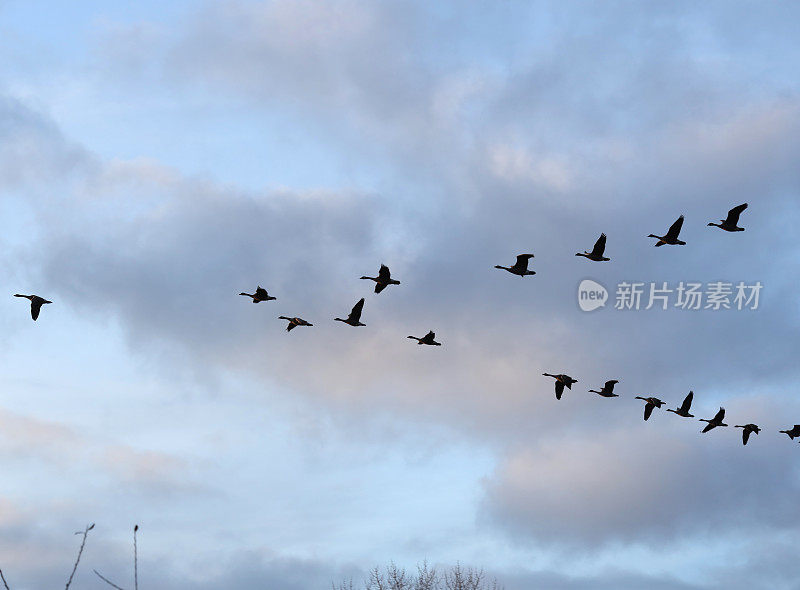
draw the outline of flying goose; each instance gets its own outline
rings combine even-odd
[[[729,232],[735,232],[744,231],[744,228],[737,226],[740,214],[749,206],[746,202],[729,210],[727,217],[719,223],[710,222],[707,226],[714,226]]]
[[[675,413],[675,414],[686,418],[690,418],[695,417],[689,413],[691,406],[693,398],[693,391],[690,391],[683,401],[680,407],[674,410],[672,409],[667,409],[666,411]]]
[[[365,326],[366,324],[360,322],[361,315],[364,304],[364,298],[361,298],[353,307],[350,313],[346,319],[338,318],[334,318],[335,321],[340,321],[355,327],[358,326]]]
[[[779,432],[784,433],[788,435],[790,439],[795,440],[793,439],[800,436],[800,424],[795,424],[791,429],[779,431]]]
[[[606,234],[603,232],[594,245],[593,250],[590,252],[585,251],[582,253],[576,253],[575,256],[582,256],[594,261],[608,261],[611,259],[603,256],[606,244]]]
[[[312,326],[314,325],[299,317],[295,317],[279,316],[278,320],[279,319],[286,320],[289,322],[287,326],[287,331],[291,331],[293,329],[298,326]]]
[[[646,397],[636,396],[636,399],[642,400],[646,402],[644,410],[644,419],[646,422],[649,418],[654,408],[660,408],[665,402],[657,398],[653,397]]]
[[[239,294],[242,296],[246,296],[252,298],[253,303],[258,303],[264,301],[275,300],[277,297],[269,296],[268,292],[259,285],[256,290],[254,294],[250,294],[243,292]]]
[[[598,394],[604,397],[618,397],[618,394],[614,394],[613,391],[615,384],[619,382],[618,380],[608,380],[604,385],[599,391],[595,390],[589,390],[589,392],[593,392]]]
[[[375,281],[375,293],[379,293],[389,285],[399,285],[400,282],[391,278],[391,274],[389,269],[386,265],[382,264],[377,277],[362,276],[360,279],[366,279]]]
[[[556,399],[560,400],[562,396],[565,387],[571,390],[571,385],[578,381],[565,374],[555,374],[543,373],[544,376],[554,377],[555,381],[555,391]]]
[[[429,345],[440,346],[441,343],[435,341],[435,334],[433,331],[429,331],[425,336],[421,338],[413,336],[408,336],[407,338],[416,340],[419,345],[424,345],[422,344]]]
[[[31,303],[31,316],[34,321],[39,317],[40,312],[41,308],[44,304],[49,304],[53,302],[36,295],[30,295],[16,294],[13,296],[17,297],[29,299]]]
[[[495,268],[506,270],[511,273],[523,277],[526,275],[532,275],[536,274],[535,271],[528,270],[529,259],[533,258],[534,254],[521,254],[516,257],[516,261],[514,265],[510,267],[506,267],[495,264]]]
[[[686,243],[678,239],[679,234],[683,223],[684,217],[682,214],[670,227],[667,233],[663,236],[658,236],[650,233],[648,237],[657,238],[659,241],[654,245],[657,247],[667,244],[668,245],[685,245]]]
[[[724,419],[725,413],[725,409],[721,407],[715,416],[711,419],[700,419],[699,421],[707,422],[706,427],[701,431],[704,433],[708,432],[714,428],[720,426],[725,427],[729,426],[721,421]]]
[[[754,432],[757,436],[761,429],[757,425],[750,423],[744,425],[735,425],[734,427],[744,429],[742,434],[743,438],[743,445],[747,444],[750,434]]]

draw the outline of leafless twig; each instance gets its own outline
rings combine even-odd
[[[137,545],[137,541],[136,534],[139,528],[137,523],[134,528],[133,534],[134,550],[134,572],[135,590],[138,590],[138,566]]]
[[[6,590],[10,590],[10,589],[6,581],[2,572],[2,570],[0,570],[0,579],[2,579],[3,584]]]
[[[124,590],[124,589],[118,586],[100,574],[97,570],[93,570],[94,573],[102,580],[114,588],[118,590]]]
[[[134,561],[134,577],[135,589],[138,590],[138,567],[137,544],[137,540],[138,524],[134,526],[133,533]],[[93,570],[98,577],[117,590],[125,590],[100,574],[97,570]]]
[[[79,531],[74,534],[79,535],[83,535],[83,537],[76,560],[72,571],[68,580],[66,584],[65,590],[68,590],[72,582],[73,578],[78,566],[82,553],[83,552],[88,534],[94,527],[94,523],[86,527],[85,531]]]

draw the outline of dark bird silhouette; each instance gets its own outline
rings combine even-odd
[[[636,399],[642,400],[646,402],[644,410],[644,420],[647,421],[652,413],[654,408],[660,408],[665,402],[657,398],[653,397],[646,397],[636,396],[635,400]]]
[[[584,251],[583,253],[576,253],[576,256],[582,256],[594,261],[608,261],[611,259],[603,256],[606,244],[606,234],[603,232],[596,242],[591,252]]]
[[[714,226],[729,232],[735,232],[744,231],[744,228],[737,226],[738,224],[740,214],[749,206],[746,202],[729,210],[727,217],[718,223],[709,222],[707,226]]]
[[[532,275],[536,274],[535,271],[528,270],[528,264],[530,259],[535,256],[532,254],[521,254],[516,257],[516,261],[514,265],[510,267],[506,267],[495,264],[495,268],[505,270],[513,274],[523,277],[527,275]]]
[[[693,391],[690,391],[683,401],[680,407],[674,410],[672,409],[667,409],[666,411],[675,413],[677,415],[688,418],[692,418],[695,416],[689,413],[691,406],[693,398]]]
[[[391,278],[390,270],[387,266],[382,264],[377,277],[362,276],[360,279],[366,279],[375,281],[375,293],[379,293],[389,285],[399,285],[400,282]]]
[[[616,380],[608,380],[604,385],[599,391],[595,390],[589,390],[589,392],[593,392],[598,394],[604,397],[618,397],[618,394],[613,394],[614,386],[620,381]]]
[[[657,247],[667,244],[668,245],[685,245],[686,243],[678,239],[679,234],[685,217],[682,214],[670,227],[667,233],[663,236],[658,236],[650,233],[648,237],[657,238],[659,241],[654,245]]]
[[[53,302],[36,295],[30,295],[16,294],[13,296],[17,297],[29,299],[31,303],[31,316],[34,321],[39,317],[40,312],[41,308],[44,304],[49,304]]]
[[[334,318],[335,321],[340,321],[348,324],[355,327],[358,326],[365,326],[366,324],[361,323],[360,320],[364,304],[364,297],[355,304],[347,318],[347,319],[338,318]]]
[[[795,440],[793,439],[800,436],[800,424],[795,424],[791,429],[787,430],[782,430],[778,432],[784,433],[788,435],[790,439]]]
[[[734,427],[744,429],[742,434],[743,438],[743,445],[746,445],[751,433],[759,434],[761,429],[757,425],[749,423],[745,425],[735,425]]]
[[[246,296],[252,298],[253,303],[258,303],[262,301],[276,300],[277,297],[269,296],[267,291],[260,286],[258,286],[254,294],[250,294],[243,292],[239,294],[242,296]]]
[[[543,373],[544,376],[554,377],[555,381],[555,391],[556,399],[560,401],[565,387],[571,390],[571,385],[578,381],[565,374],[553,374]]]
[[[413,336],[408,336],[407,338],[416,340],[419,345],[429,345],[440,346],[441,343],[435,341],[435,334],[433,331],[429,331],[425,336],[421,338]]]
[[[708,432],[714,428],[719,426],[724,427],[729,426],[721,421],[724,419],[725,413],[725,409],[721,407],[715,416],[711,419],[700,419],[699,421],[707,422],[706,427],[701,431],[704,433]]]
[[[314,325],[299,317],[295,317],[279,316],[278,320],[279,319],[286,320],[289,322],[287,326],[287,331],[291,331],[293,329],[298,326],[312,326]]]

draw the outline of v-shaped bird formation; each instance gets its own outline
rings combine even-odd
[[[745,203],[730,209],[727,216],[718,223],[712,222],[706,224],[730,232],[740,232],[745,230],[739,224],[740,216],[749,206]],[[687,244],[679,238],[685,217],[681,215],[672,224],[664,235],[649,234],[648,237],[657,239],[655,246]],[[529,269],[529,264],[535,255],[531,253],[517,254],[515,263],[511,266],[497,265],[493,267],[521,277],[536,275],[535,271]],[[390,269],[382,263],[376,277],[360,276],[361,280],[372,280],[375,284],[374,293],[379,294],[391,285],[401,285],[400,281],[392,278]],[[607,234],[602,232],[591,251],[577,252],[575,256],[583,257],[594,262],[604,262],[612,260],[605,256]],[[564,373],[546,373],[542,376],[554,378],[555,398],[561,400],[565,390],[570,390],[578,380]],[[367,326],[361,321],[365,300],[362,296],[353,306],[346,318],[336,317],[332,319],[354,327]],[[42,306],[53,302],[37,295],[14,294],[15,297],[29,299],[32,320],[38,320]],[[644,402],[643,420],[649,420],[654,410],[667,404],[655,396],[638,396],[634,398]],[[706,425],[701,432],[707,433],[716,428],[729,426],[724,423],[725,409],[721,407],[712,418],[700,418]],[[695,418],[690,412],[695,392],[690,391],[678,407],[667,411],[683,418]],[[605,398],[621,397],[614,387],[621,382],[616,379],[609,379],[598,389],[587,390]],[[270,294],[259,284],[253,293],[242,292],[238,295],[250,298],[253,303],[276,301],[276,297]],[[286,331],[290,332],[297,327],[314,327],[312,323],[298,316],[281,315],[277,318],[287,322]],[[406,337],[416,341],[418,345],[441,346],[441,342],[437,342],[435,332],[431,330],[422,337],[410,335]],[[751,435],[760,433],[762,428],[752,423],[733,426],[742,429],[742,444],[747,445]],[[795,424],[792,428],[780,431],[793,440],[800,437],[800,424]]]

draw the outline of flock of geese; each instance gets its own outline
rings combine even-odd
[[[681,215],[669,228],[663,236],[651,234],[647,237],[657,238],[656,247],[667,245],[683,245],[687,243],[679,239],[685,216]],[[749,206],[745,203],[730,209],[725,219],[721,219],[719,223],[710,222],[706,225],[717,227],[728,232],[741,232],[745,229],[738,226],[740,214]],[[611,260],[604,256],[607,235],[603,233],[596,242],[591,252],[586,251],[575,254],[597,262]],[[555,379],[555,395],[557,400],[561,399],[565,387],[571,390],[572,386],[577,380],[565,374],[542,373]],[[648,421],[654,409],[662,407],[666,403],[655,396],[636,396],[635,398],[645,402],[643,419]],[[706,433],[718,427],[728,427],[723,421],[725,417],[725,409],[721,407],[711,419],[702,418],[698,420],[707,423],[701,433]],[[534,255],[526,254],[518,256],[516,265],[509,268],[497,266],[520,276],[535,273],[527,270],[528,260]],[[678,408],[666,410],[684,418],[695,418],[690,412],[694,394],[691,390]],[[742,444],[747,444],[751,434],[759,435],[761,428],[752,422],[746,424],[733,426],[742,429]],[[598,390],[588,390],[603,397],[620,397],[613,390],[619,380],[609,380]],[[800,436],[800,424],[795,424],[791,429],[778,431],[788,435],[791,440]]]
[[[651,234],[647,237],[657,238],[656,247],[667,245],[683,245],[687,243],[679,239],[685,216],[681,215],[669,228],[663,236]],[[710,222],[706,225],[717,227],[728,232],[741,232],[745,229],[738,226],[740,214],[749,206],[745,203],[730,209],[725,219],[721,219],[719,223]],[[603,233],[596,242],[591,252],[586,251],[575,254],[597,262],[611,260],[604,256],[607,235]],[[565,374],[542,373],[555,379],[555,395],[557,400],[561,399],[565,387],[571,390],[572,386],[577,380]],[[654,409],[662,407],[666,403],[655,396],[636,396],[635,398],[645,402],[643,419],[647,422]],[[701,433],[706,433],[718,427],[728,427],[723,421],[725,417],[725,409],[721,407],[711,419],[702,418],[698,420],[707,423]],[[535,273],[527,270],[528,259],[534,256],[532,254],[519,255],[515,266],[508,268],[497,266],[521,276]],[[684,418],[695,418],[690,412],[694,394],[691,390],[678,408],[666,410]],[[733,426],[742,429],[742,444],[747,444],[751,434],[759,435],[761,428],[752,422],[746,424]],[[620,397],[613,390],[619,380],[609,380],[598,390],[588,390],[603,397]],[[800,424],[795,424],[791,429],[778,431],[788,435],[791,441],[800,436]]]
[[[731,208],[725,219],[721,219],[719,223],[709,222],[707,226],[714,226],[728,232],[739,232],[745,229],[738,226],[740,214],[749,206],[745,203]],[[656,247],[667,245],[686,245],[678,238],[685,218],[682,214],[669,228],[663,236],[651,234],[647,237],[657,238]],[[534,254],[526,253],[517,255],[515,263],[511,266],[496,265],[495,267],[521,277],[537,274],[528,268],[530,259],[534,258]],[[389,285],[399,285],[400,281],[393,279],[389,268],[382,264],[376,277],[363,276],[359,279],[375,281],[374,293],[380,293]],[[575,254],[596,262],[610,261],[605,255],[606,234],[602,233],[591,251],[580,252]],[[565,388],[570,390],[577,380],[566,374],[543,373],[543,375],[555,379],[555,395],[557,400],[561,399]],[[339,321],[354,327],[365,326],[361,319],[365,299],[361,298],[353,307],[346,318],[335,317],[333,321]],[[34,322],[39,316],[42,306],[53,302],[36,295],[17,294],[13,296],[30,300],[30,311]],[[690,412],[694,394],[691,390],[678,408],[665,410],[684,418],[695,418]],[[728,427],[723,421],[725,417],[725,409],[721,407],[713,418],[699,420],[707,423],[701,432],[706,433],[718,427]],[[666,403],[656,397],[635,396],[645,402],[644,411],[644,420],[648,421],[654,409],[662,407]],[[277,299],[259,285],[253,294],[242,292],[239,294],[249,298],[256,304]],[[608,381],[598,390],[588,390],[606,398],[619,397],[613,388],[620,381],[613,379]],[[742,429],[742,438],[743,446],[747,444],[751,434],[758,434],[762,431],[758,425],[751,423],[733,426]],[[286,330],[290,332],[295,328],[301,326],[311,327],[313,324],[300,317],[282,316],[277,318],[288,322]],[[441,346],[435,339],[435,333],[431,331],[422,337],[410,335],[406,338],[416,340],[418,345]],[[791,441],[800,436],[800,424],[795,424],[791,429],[778,431],[788,435]]]
[[[567,374],[559,374],[543,373],[544,376],[555,378],[555,395],[557,400],[561,399],[565,387],[571,390],[573,384],[579,382]],[[660,408],[667,403],[654,396],[645,397],[637,396],[635,398],[645,402],[643,419],[647,421],[655,408]],[[717,427],[728,427],[723,421],[725,417],[725,409],[721,407],[713,418],[708,419],[702,418],[698,420],[707,423],[701,433],[706,433]],[[678,408],[674,409],[669,408],[666,410],[684,418],[695,418],[690,412],[694,394],[691,390]],[[589,392],[598,394],[603,397],[620,397],[614,391],[614,387],[620,381],[616,380],[609,380],[598,390],[589,390]],[[762,431],[758,425],[751,423],[741,425],[735,425],[734,428],[742,428],[742,438],[743,446],[747,444],[751,434],[758,434]],[[791,440],[800,436],[800,424],[795,424],[791,429],[778,431],[788,435]]]

